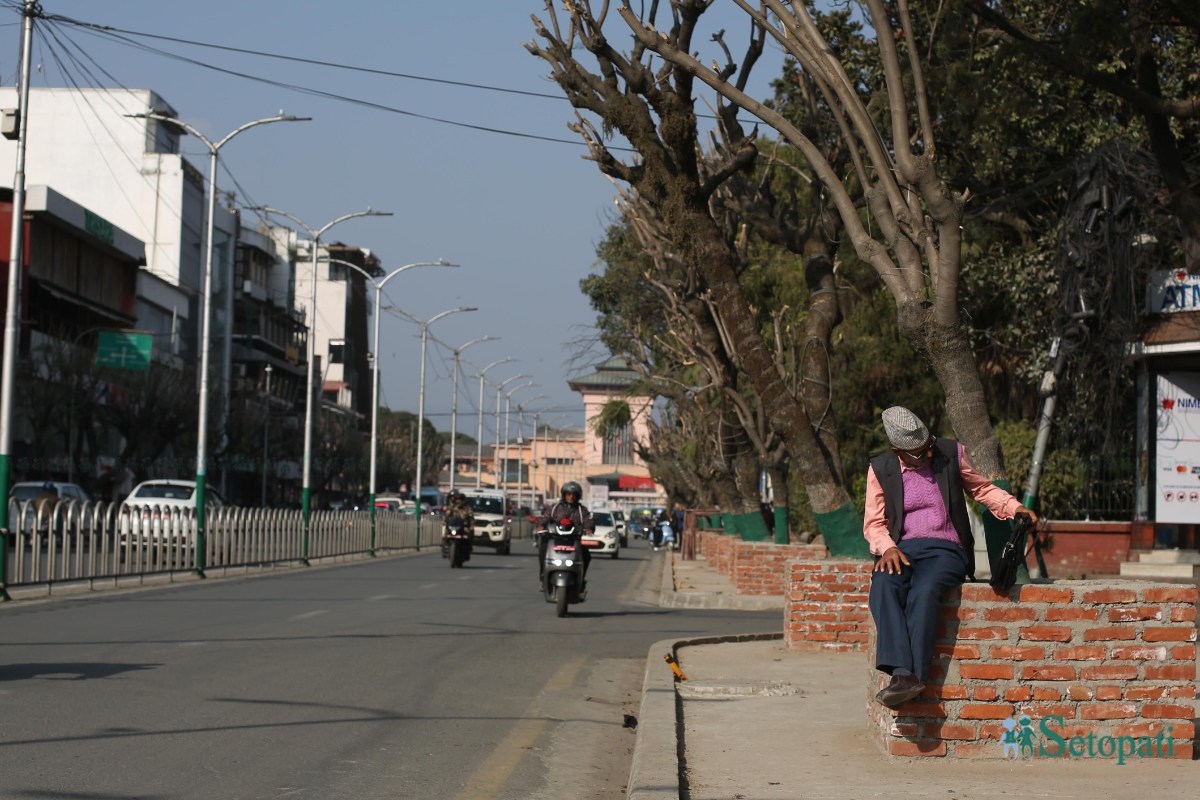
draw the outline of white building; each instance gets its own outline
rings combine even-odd
[[[149,113],[179,116],[165,100],[150,90],[43,88],[30,90],[26,163],[26,183],[51,185],[75,202],[93,210],[146,244],[146,265],[139,277],[137,327],[161,335],[159,341],[179,341],[186,361],[197,360],[195,346],[202,288],[205,218],[205,175],[180,154],[181,127],[136,116]],[[215,217],[217,247],[214,263],[214,294],[220,298],[228,296],[231,267],[236,215],[220,207]],[[226,324],[227,301],[214,303],[214,342],[220,342]],[[0,107],[15,108],[18,102],[15,87],[0,87]],[[16,142],[0,139],[0,163],[14,163]],[[228,363],[223,352],[214,355],[216,364]]]
[[[368,291],[363,274],[336,262],[343,261],[353,263],[372,276],[381,274],[379,260],[369,250],[339,244],[321,245],[318,254],[317,277],[317,312],[314,316],[309,309],[311,293],[311,241],[300,241],[295,258],[295,305],[309,321],[314,341],[314,350],[321,372],[316,378],[322,401],[369,417],[370,411],[370,370],[368,356],[371,345],[369,335],[372,314],[379,312],[373,308],[373,297]]]

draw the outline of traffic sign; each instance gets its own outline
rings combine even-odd
[[[96,366],[135,370],[148,370],[150,365],[153,339],[151,334],[123,331],[101,331],[99,335],[96,362]]]

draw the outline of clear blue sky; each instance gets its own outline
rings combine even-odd
[[[207,2],[41,0],[44,13],[140,32],[431,78],[555,95],[552,99],[294,63],[140,37],[127,37],[135,46],[72,26],[56,26],[57,42],[44,29],[36,41],[34,86],[70,86],[55,57],[67,62],[67,73],[80,84],[152,89],[165,98],[181,117],[216,140],[245,122],[278,112],[314,117],[312,122],[270,126],[245,133],[221,150],[221,160],[247,194],[241,201],[286,209],[315,227],[367,206],[396,216],[343,222],[324,238],[373,249],[387,268],[440,257],[461,265],[460,269],[412,269],[389,282],[385,300],[423,320],[457,306],[478,306],[478,312],[452,315],[431,325],[429,333],[455,346],[483,336],[501,337],[463,351],[458,429],[475,435],[479,367],[508,356],[517,360],[488,371],[491,382],[528,372],[537,385],[511,395],[558,425],[583,425],[582,403],[565,383],[606,355],[578,356],[592,336],[595,315],[577,286],[595,268],[595,248],[613,217],[614,189],[589,160],[568,125],[574,113],[547,75],[547,65],[520,46],[535,37],[530,14],[545,15],[539,0],[461,0],[452,3],[409,0],[214,0]],[[382,322],[382,402],[395,410],[418,410],[419,327],[386,313]],[[425,412],[440,431],[450,429],[452,355],[430,343],[426,380]],[[313,95],[219,72],[143,49],[139,44],[229,70],[467,125],[557,139],[562,143],[471,129]],[[7,86],[15,81],[19,32],[18,0],[0,0],[0,75]],[[708,15],[734,42],[744,39],[749,24],[732,3],[722,0]],[[777,74],[782,57],[775,47],[755,71],[760,95]],[[204,172],[208,153],[185,137],[184,152]],[[615,41],[628,41],[624,23],[613,13],[609,24]],[[696,39],[707,61],[717,54],[704,36]],[[217,178],[221,191],[235,189],[224,169]],[[484,410],[494,413],[495,397],[489,389]]]

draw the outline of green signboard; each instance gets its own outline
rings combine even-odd
[[[115,239],[115,229],[111,222],[85,209],[85,229],[91,234],[112,245]]]
[[[99,335],[96,366],[135,370],[148,370],[150,365],[153,337],[149,334],[123,331],[101,331]]]

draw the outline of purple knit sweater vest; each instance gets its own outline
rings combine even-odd
[[[939,539],[953,542],[961,548],[961,543],[948,514],[931,467],[926,466],[921,468],[904,470],[902,476],[904,491],[904,531],[903,538],[928,538]]]

